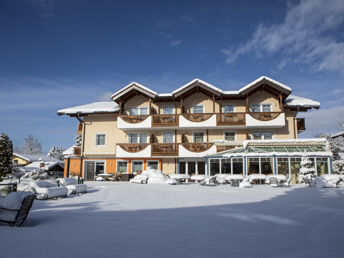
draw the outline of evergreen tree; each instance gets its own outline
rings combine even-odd
[[[42,153],[42,148],[40,143],[34,136],[30,135],[25,139],[25,141],[24,146],[22,152],[23,154],[36,155],[41,155]]]
[[[3,177],[12,172],[12,162],[13,146],[12,142],[6,134],[1,134],[0,137],[0,179],[1,181]]]
[[[311,160],[305,155],[303,155],[301,162],[301,167],[299,173],[299,182],[302,182],[304,178],[306,178],[310,180],[313,180],[316,176],[316,172]]]

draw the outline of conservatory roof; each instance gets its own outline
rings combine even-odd
[[[281,142],[277,142],[275,145],[271,144],[264,144],[264,141],[259,141],[259,145],[257,140],[256,144],[247,144],[242,147],[237,148],[210,155],[208,157],[216,157],[220,156],[224,157],[241,156],[299,156],[306,155],[327,156],[331,156],[332,154],[331,152],[326,150],[326,146],[320,141],[317,145],[315,142],[311,142],[307,143],[302,141],[301,144],[294,143],[288,142],[282,145]]]

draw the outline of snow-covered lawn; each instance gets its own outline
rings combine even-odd
[[[88,182],[89,193],[64,199],[44,201],[36,201],[24,226],[20,228],[11,228],[1,224],[0,229],[0,257],[165,257],[344,257],[344,188],[332,189],[320,189],[295,186],[288,188],[273,188],[269,186],[256,186],[247,189],[235,188],[225,185],[213,187],[200,186],[196,184],[174,185],[166,185],[150,184],[144,185],[114,182]]]

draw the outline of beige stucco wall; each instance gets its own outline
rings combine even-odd
[[[126,134],[123,130],[117,129],[117,114],[93,114],[85,117],[85,141],[84,151],[85,155],[95,154],[100,155],[108,155],[115,154],[116,143],[127,142]],[[101,134],[103,133],[106,135],[105,146],[96,146],[96,134]]]
[[[253,104],[272,104],[272,112],[280,112],[281,110],[279,103],[279,99],[274,96],[268,92],[264,91],[257,91],[248,97],[248,102],[249,106]]]
[[[162,164],[162,170],[164,174],[167,174],[176,173],[176,168],[175,159],[172,159],[164,158]]]
[[[184,99],[183,104],[185,113],[193,113],[193,106],[196,105],[203,105],[204,107],[204,113],[214,113],[213,106],[213,100],[208,96],[202,93],[195,93],[190,96]],[[215,103],[215,112],[219,112],[219,104],[217,103]]]

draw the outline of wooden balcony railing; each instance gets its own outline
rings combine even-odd
[[[182,146],[188,150],[192,152],[202,152],[206,151],[211,148],[214,144],[215,143],[182,143]]]
[[[74,147],[74,155],[80,156],[81,154],[81,147]]]
[[[185,113],[181,115],[185,116],[183,117],[190,121],[195,122],[202,122],[207,120],[214,114],[204,113],[188,114]]]
[[[297,128],[298,132],[300,132],[305,131],[306,127],[305,129],[305,118],[297,118]]]
[[[176,114],[170,114],[168,115],[152,115],[152,126],[155,127],[176,126],[178,126],[179,122],[178,115]]]
[[[254,118],[261,121],[267,121],[272,120],[278,117],[281,113],[282,112],[250,112],[249,114]]]
[[[118,144],[122,149],[126,151],[131,153],[135,153],[143,150],[150,144],[146,143],[140,143],[138,144]]]
[[[178,144],[176,143],[152,143],[151,155],[154,156],[178,156],[179,151],[178,150]]]
[[[123,115],[125,116],[120,116],[125,122],[133,124],[139,123],[143,121],[150,116],[148,115]]]
[[[218,113],[217,116],[217,125],[219,126],[238,125],[245,125],[246,122],[245,117],[245,113]]]

